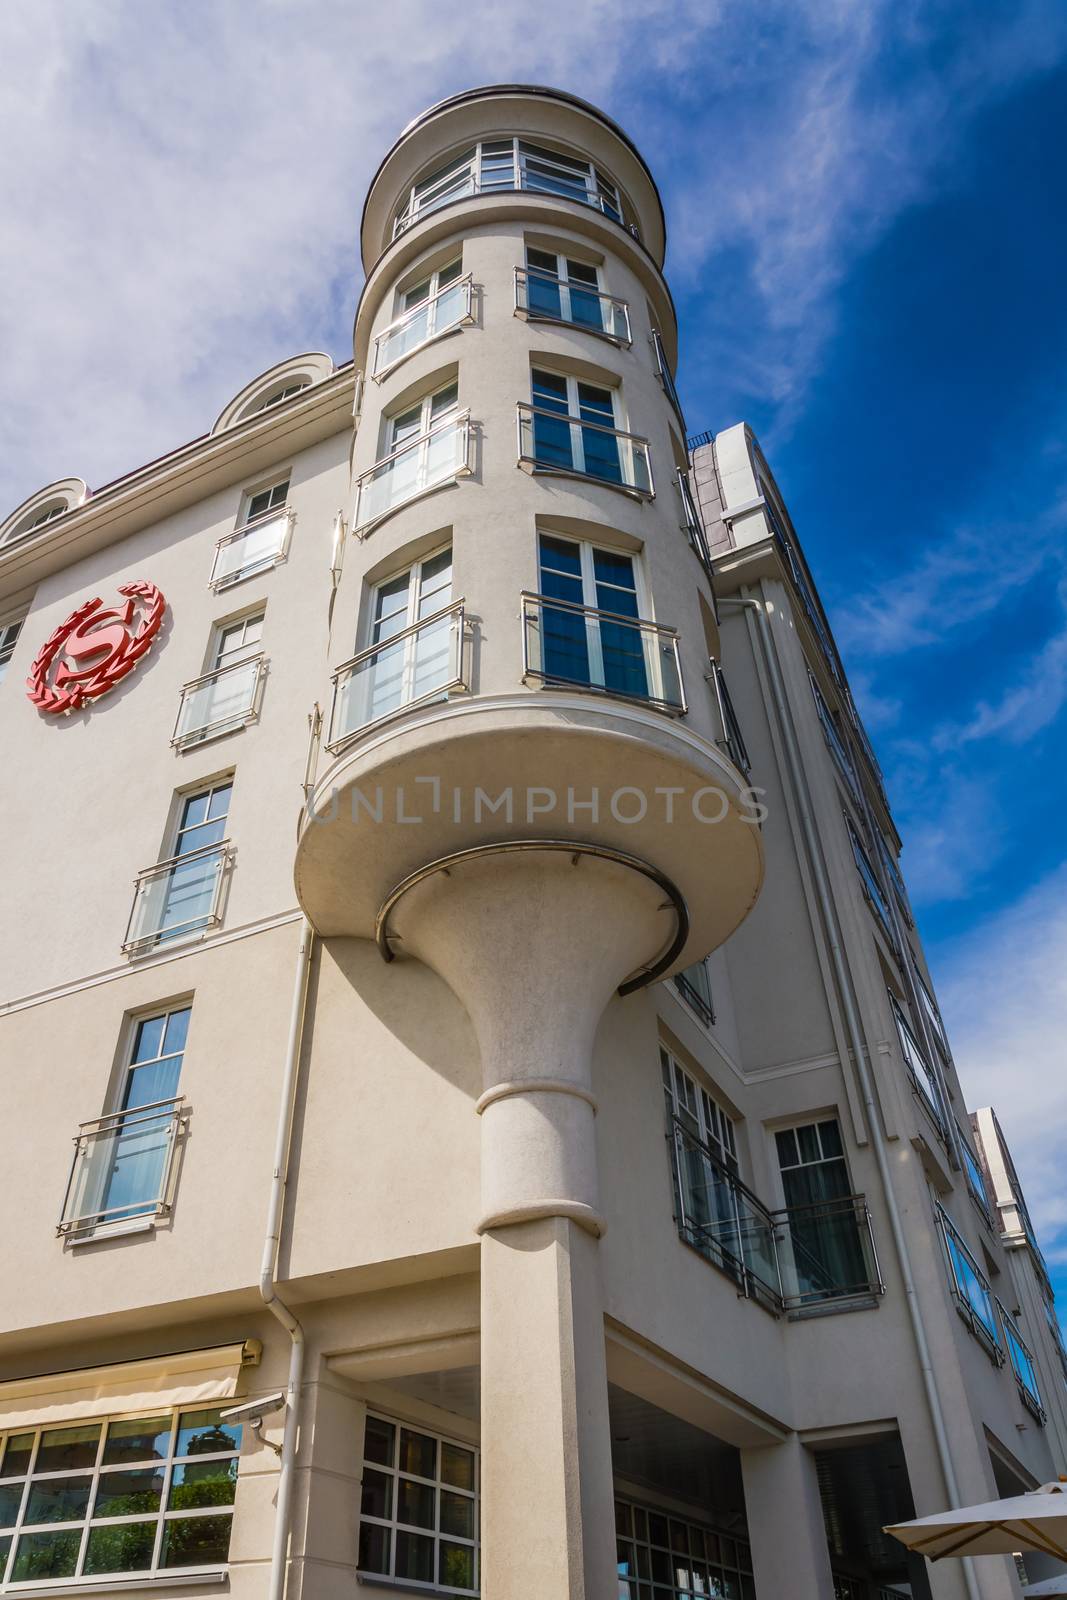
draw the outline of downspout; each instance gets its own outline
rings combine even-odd
[[[270,1569],[269,1600],[282,1600],[286,1584],[288,1536],[302,1398],[305,1337],[299,1321],[279,1297],[275,1286],[281,1239],[310,964],[314,933],[306,919],[302,919],[278,1122],[269,1210],[260,1271],[260,1291],[264,1304],[285,1329],[291,1341],[285,1417],[278,1480],[275,1524]]]
[[[755,657],[762,658],[769,676],[776,715],[784,737],[787,770],[799,809],[801,826],[828,942],[831,961],[845,1015],[846,1028],[860,1083],[871,1141],[882,1186],[934,1434],[938,1457],[950,1501],[958,1506],[961,1496],[948,1438],[945,1417],[895,1191],[863,1035],[817,831],[795,731],[764,602],[754,598],[746,586],[741,600],[725,598],[719,604],[745,608],[750,641]],[[962,1564],[969,1600],[982,1600],[971,1559],[963,1557]]]

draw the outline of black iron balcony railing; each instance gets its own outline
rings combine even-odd
[[[353,738],[388,717],[427,703],[446,698],[450,692],[467,687],[464,666],[464,603],[461,599],[364,650],[340,666],[333,675],[333,691],[327,747],[334,754]]]
[[[587,420],[582,417],[519,401],[517,409],[519,464],[534,471],[581,477],[617,488],[642,499],[655,498],[649,444],[645,438]]]
[[[628,304],[625,300],[597,290],[590,285],[564,279],[544,269],[516,267],[515,272],[515,310],[530,320],[557,322],[599,335],[619,345],[629,345],[632,341]]]
[[[674,715],[683,715],[687,709],[682,682],[679,654],[679,637],[675,630],[644,619],[629,617],[526,591],[521,595],[522,615],[523,678],[559,685],[567,685],[608,695],[643,702]]]
[[[741,1293],[775,1314],[873,1298],[884,1293],[868,1208],[862,1194],[771,1211],[708,1146],[675,1116],[669,1130],[680,1236],[734,1281]]]
[[[407,355],[449,332],[472,322],[472,277],[468,275],[447,285],[409,309],[375,338],[371,375],[378,383]]]
[[[96,1234],[100,1230],[151,1221],[172,1210],[177,1173],[177,1151],[188,1124],[189,1108],[180,1096],[113,1113],[82,1123],[74,1140],[74,1155],[57,1234],[72,1241]]]

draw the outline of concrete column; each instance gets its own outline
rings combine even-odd
[[[805,1600],[833,1600],[834,1588],[814,1458],[795,1435],[781,1444],[740,1451],[749,1537],[751,1545],[756,1591],[759,1600],[776,1600],[783,1596],[803,1596]]]
[[[616,1592],[612,1471],[598,1241],[603,1225],[599,1209],[591,1064],[595,1029],[617,985],[660,952],[672,937],[674,915],[661,888],[628,866],[587,855],[574,851],[503,852],[460,861],[418,884],[395,909],[392,919],[401,947],[435,968],[465,1004],[477,1032],[483,1068],[481,1267],[482,1593],[486,1600],[605,1600]]]

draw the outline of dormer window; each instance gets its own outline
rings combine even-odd
[[[255,408],[255,412],[262,412],[273,407],[294,396],[310,386],[307,381],[288,384],[274,391]]]

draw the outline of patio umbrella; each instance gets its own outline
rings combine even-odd
[[[1063,1600],[1067,1595],[1067,1572],[1060,1576],[1042,1580],[1035,1584],[1026,1586],[1023,1591],[1026,1600]]]
[[[911,1550],[935,1561],[950,1556],[1010,1555],[1015,1551],[1037,1550],[1067,1563],[1067,1482],[1060,1481],[1021,1495],[945,1512],[884,1528]]]

